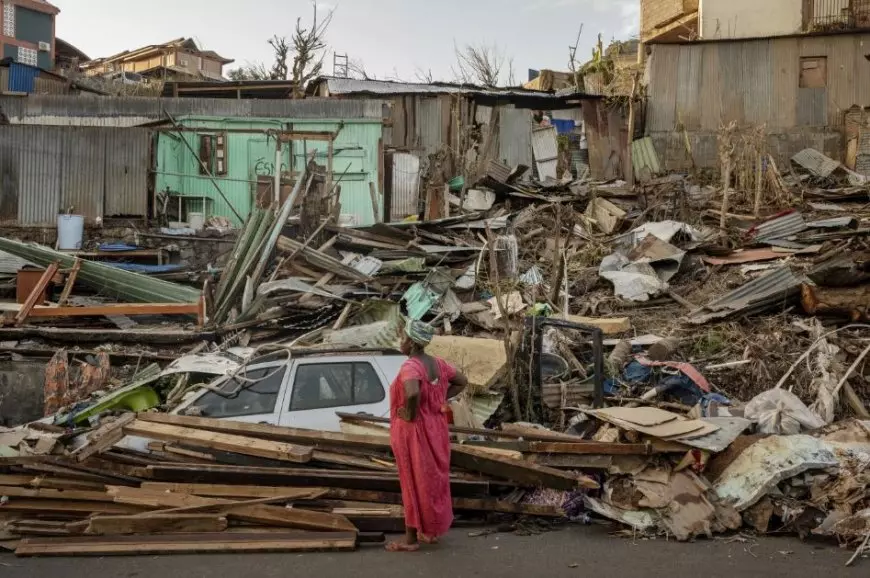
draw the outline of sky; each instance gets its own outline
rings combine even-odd
[[[334,18],[326,36],[331,49],[363,67],[371,78],[417,81],[421,71],[431,71],[435,80],[455,80],[456,60],[454,47],[468,44],[494,46],[508,59],[512,58],[516,81],[526,81],[529,69],[568,70],[569,46],[574,44],[582,24],[578,60],[588,60],[599,32],[606,44],[613,39],[623,40],[637,34],[640,0],[331,0],[319,2],[321,12],[334,8]],[[271,62],[272,52],[266,41],[275,34],[290,36],[297,18],[311,19],[311,0],[150,0],[52,0],[61,10],[56,22],[56,34],[94,59],[184,36],[194,38],[200,46],[237,61],[228,68],[249,62]],[[332,53],[325,60],[323,73],[332,74]]]

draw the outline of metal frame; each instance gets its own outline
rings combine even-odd
[[[534,373],[535,387],[542,391],[543,381],[543,370],[541,362],[541,356],[543,349],[543,330],[547,327],[575,330],[588,335],[592,343],[593,349],[594,377],[594,388],[593,407],[598,408],[603,407],[604,389],[604,355],[603,331],[599,328],[567,321],[542,317],[528,317],[525,328],[533,330],[534,340],[533,349],[531,353],[531,359],[535,369]]]

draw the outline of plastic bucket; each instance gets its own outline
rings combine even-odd
[[[204,213],[196,212],[188,212],[188,223],[191,228],[196,231],[203,230],[205,223],[205,217]]]
[[[57,245],[59,250],[77,250],[81,249],[83,239],[84,227],[84,217],[80,215],[63,214],[57,216],[57,230],[58,238]]]

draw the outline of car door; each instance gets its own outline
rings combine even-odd
[[[252,423],[278,424],[283,400],[284,385],[287,375],[287,361],[271,361],[263,363],[255,363],[245,367],[235,376],[213,382],[214,391],[208,390],[193,400],[180,407],[175,413]]]
[[[285,426],[336,432],[340,431],[340,421],[336,412],[365,413],[380,416],[388,415],[389,403],[385,378],[381,369],[368,358],[348,357],[338,358],[303,359],[296,362],[292,369],[280,423]]]

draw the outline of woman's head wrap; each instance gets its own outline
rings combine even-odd
[[[405,327],[405,332],[410,339],[415,343],[424,347],[428,345],[433,339],[435,332],[434,327],[424,322],[416,320],[406,320]]]

